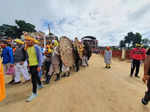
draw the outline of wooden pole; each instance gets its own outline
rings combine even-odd
[[[48,24],[49,36],[50,34],[50,25]]]

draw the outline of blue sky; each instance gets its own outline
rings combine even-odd
[[[136,32],[140,32],[145,37],[150,39],[150,26],[149,22],[150,18],[150,0],[5,0],[1,0],[0,5],[0,12],[1,16],[0,19],[0,24],[14,24],[14,19],[22,19],[32,23],[37,26],[37,30],[41,30],[48,34],[47,24],[50,24],[51,30],[54,33],[59,36],[65,35],[72,39],[76,36],[80,38],[87,35],[95,36],[99,41],[99,45],[118,45],[120,40],[123,39],[126,34],[131,31]]]

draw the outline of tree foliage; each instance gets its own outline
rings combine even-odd
[[[4,24],[0,26],[0,36],[5,36],[13,38],[20,38],[21,34],[22,36],[23,31],[28,32],[36,32],[35,27],[35,26],[22,20],[15,20],[16,25],[10,25]]]
[[[144,38],[143,40],[142,38],[142,43],[145,48],[149,47],[150,43],[150,40],[148,38]]]
[[[140,33],[136,33],[131,32],[127,33],[127,34],[124,38],[124,40],[121,40],[120,43],[120,47],[125,47],[127,44],[128,48],[132,47],[136,47],[134,46],[138,43],[139,44],[141,44],[142,40],[142,35]],[[124,44],[125,44],[125,45],[124,46]]]
[[[142,40],[142,35],[140,33],[136,33],[135,35],[134,33],[134,38],[132,38],[132,46],[135,47],[137,43],[140,44],[141,44]]]
[[[132,32],[130,32],[125,36],[124,41],[126,45],[127,43],[128,47],[128,49],[131,44],[134,37],[134,33]]]
[[[126,41],[122,40],[120,42],[120,46],[119,44],[120,48],[122,48],[126,47],[125,42]]]

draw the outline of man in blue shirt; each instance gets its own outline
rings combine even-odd
[[[2,62],[4,67],[4,72],[6,75],[7,70],[10,66],[14,66],[14,60],[13,53],[13,49],[11,48],[6,40],[1,40],[0,45],[3,50],[2,51],[2,55],[1,56],[3,60]],[[14,81],[14,77],[13,75],[12,81],[9,82],[9,84],[13,83]]]

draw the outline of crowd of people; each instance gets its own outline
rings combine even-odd
[[[26,35],[24,39],[24,40],[19,39],[9,40],[4,39],[0,40],[1,53],[1,57],[3,66],[4,67],[0,66],[0,74],[2,70],[3,69],[4,70],[4,74],[10,75],[13,79],[7,84],[14,85],[22,83],[21,81],[21,75],[23,75],[25,81],[23,83],[27,83],[31,81],[32,83],[32,93],[30,97],[25,101],[29,102],[32,101],[37,95],[37,90],[43,88],[43,82],[42,82],[44,79],[44,84],[49,84],[53,75],[57,75],[56,76],[55,82],[61,79],[61,77],[69,77],[72,70],[76,72],[80,71],[80,66],[84,66],[84,67],[88,66],[88,61],[90,58],[92,53],[88,43],[79,41],[78,38],[75,38],[74,41],[69,41],[71,42],[72,50],[73,54],[74,64],[73,66],[67,66],[62,58],[60,46],[60,40],[54,38],[46,41],[46,47],[44,47],[44,44],[29,35]],[[148,50],[144,49],[141,44],[136,44],[136,47],[132,49],[130,53],[131,63],[131,67],[130,76],[133,77],[134,70],[135,72],[135,76],[136,78],[140,78],[138,74],[139,74],[139,72],[140,66],[143,61],[144,65],[144,75],[142,79],[147,85],[148,90],[147,91],[141,101],[144,106],[148,104],[150,100],[150,49]],[[110,69],[111,67],[112,51],[110,47],[106,47],[105,51],[104,52],[104,61],[106,65],[105,68]],[[0,76],[0,80],[2,79]]]
[[[71,70],[73,70],[77,72],[80,70],[80,66],[84,66],[84,67],[88,66],[88,60],[90,59],[91,55],[91,50],[88,44],[84,42],[84,43],[79,41],[77,37],[72,43],[72,44],[74,60],[75,64],[71,67],[66,66],[64,62],[61,57],[60,53],[59,40],[55,38],[46,41],[46,48],[44,48],[44,44],[32,37],[33,36],[26,35],[24,39],[25,40],[17,39],[12,40],[12,39],[8,40],[2,39],[4,40],[0,40],[1,52],[2,62],[4,70],[4,74],[10,75],[13,79],[7,84],[14,85],[22,83],[21,81],[21,75],[23,75],[25,81],[23,83],[28,83],[31,79],[32,85],[32,93],[30,97],[25,101],[29,102],[32,101],[37,95],[37,90],[43,88],[43,84],[42,81],[43,79],[45,84],[49,84],[53,75],[57,75],[56,76],[55,82],[61,79],[61,77],[69,77],[70,75]]]

